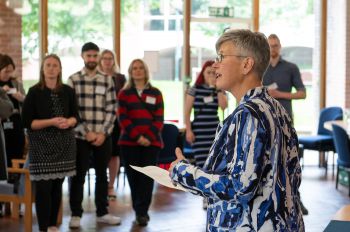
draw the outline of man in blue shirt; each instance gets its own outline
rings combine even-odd
[[[282,58],[280,54],[281,50],[281,46],[280,41],[277,35],[272,34],[268,37],[268,41],[270,48],[270,63],[264,75],[263,80],[263,86],[272,86],[269,89],[269,94],[273,97],[278,100],[287,111],[293,120],[292,101],[294,99],[306,99],[306,92],[305,87],[302,81],[300,72],[298,67],[293,63],[287,61]],[[297,91],[292,93],[293,86]]]
[[[304,232],[304,227],[298,191],[301,179],[301,170],[298,157],[298,139],[287,111],[282,107],[280,103],[268,94],[268,90],[261,85],[262,77],[269,63],[270,55],[269,46],[266,38],[262,33],[245,30],[231,30],[224,33],[216,43],[217,59],[213,66],[216,70],[217,88],[230,92],[236,99],[239,104],[232,114],[227,117],[218,127],[209,155],[202,169],[189,164],[184,158],[180,150],[176,150],[177,160],[171,164],[170,173],[172,179],[175,184],[179,184],[193,193],[208,198],[207,223],[206,230],[214,232],[235,231],[293,231]]]

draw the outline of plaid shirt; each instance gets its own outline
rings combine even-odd
[[[77,138],[85,140],[86,133],[90,131],[104,133],[106,136],[111,134],[116,116],[115,109],[116,111],[116,96],[114,86],[113,79],[98,71],[95,76],[91,77],[87,75],[85,69],[82,70],[70,76],[68,80],[68,85],[75,89],[76,95],[77,96],[79,112],[81,120],[75,130]]]

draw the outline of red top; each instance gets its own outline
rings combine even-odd
[[[121,129],[121,135],[118,144],[121,145],[140,146],[137,141],[141,135],[150,140],[152,146],[163,147],[163,142],[161,136],[161,131],[163,127],[164,115],[164,107],[162,95],[160,91],[156,88],[151,86],[143,90],[141,96],[138,95],[137,90],[133,87],[129,89],[122,89],[118,95],[119,104],[117,112]]]

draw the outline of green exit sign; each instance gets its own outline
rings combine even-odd
[[[209,16],[218,17],[234,17],[234,7],[209,7]]]

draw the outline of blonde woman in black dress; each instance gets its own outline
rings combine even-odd
[[[31,87],[24,102],[23,111],[23,119],[24,125],[27,129],[29,140],[29,163],[30,175],[36,186],[35,203],[38,221],[40,231],[58,231],[56,225],[58,212],[62,197],[62,184],[65,177],[75,175],[76,169],[76,146],[73,129],[77,122],[78,118],[77,104],[74,90],[68,86],[62,83],[62,67],[59,57],[55,55],[49,55],[44,58],[41,66],[39,83]]]

